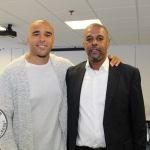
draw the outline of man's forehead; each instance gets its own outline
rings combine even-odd
[[[40,23],[36,23],[31,26],[31,28],[48,28],[52,29],[52,27],[47,23],[44,22]]]
[[[100,31],[104,31],[106,30],[102,27],[97,26],[93,26],[91,27],[86,29],[86,32],[91,32],[95,31],[96,32]]]
[[[28,36],[33,34],[36,33],[46,34],[50,34],[54,36],[54,32],[53,29],[48,27],[49,28],[41,28],[37,26],[35,27],[31,27],[28,32]]]
[[[49,24],[45,23],[39,23],[37,24],[33,24],[30,29],[31,32],[36,31],[42,32],[40,31],[45,32],[54,32],[53,29]]]
[[[100,30],[89,30],[84,34],[88,36],[89,35],[102,35],[106,33]]]
[[[95,27],[87,28],[84,35],[87,36],[93,35],[98,36],[106,35],[107,32],[106,32],[104,28],[100,27],[94,26]]]

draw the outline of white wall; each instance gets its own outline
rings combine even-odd
[[[51,52],[54,54],[58,56],[59,56],[69,59],[72,63],[76,65],[77,64],[87,59],[87,55],[86,55],[85,51],[66,51],[68,52],[64,51],[62,52],[60,51],[53,51],[55,52]]]
[[[135,46],[111,46],[108,50],[108,54],[115,55],[117,55],[120,59],[124,61],[124,63],[132,65],[132,66],[136,66],[136,64],[135,59],[136,61],[135,56],[136,58],[135,53],[136,49],[135,51]]]
[[[143,93],[145,105],[146,113],[148,115],[150,115],[150,89],[149,91],[150,82],[149,78],[150,74],[150,45],[140,45],[136,46],[132,45],[134,46],[111,46],[108,50],[108,54],[116,55],[122,60],[126,63],[136,67],[139,68],[141,75]],[[6,49],[0,51],[0,74],[6,65],[23,54],[27,53],[28,51],[29,50],[15,49]],[[59,56],[65,57],[66,58],[70,60],[75,64],[77,64],[82,61],[86,60],[87,58],[85,51],[61,51],[63,52],[57,51],[55,51],[51,53],[53,53]]]
[[[11,61],[12,61],[17,58],[24,54],[22,49],[12,49],[11,52]]]
[[[5,50],[1,50],[0,53],[0,75],[2,71],[7,64],[11,62],[11,50],[9,49],[3,49]]]

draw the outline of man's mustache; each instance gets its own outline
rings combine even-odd
[[[101,51],[101,48],[99,48],[94,46],[90,48],[90,51],[94,50]]]

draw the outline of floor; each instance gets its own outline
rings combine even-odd
[[[147,144],[146,150],[150,150],[150,145]]]

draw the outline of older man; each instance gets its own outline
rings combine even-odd
[[[84,47],[86,52],[88,56],[88,60],[68,69],[66,78],[67,84],[68,106],[68,150],[136,150],[146,150],[146,126],[144,104],[141,86],[141,81],[140,74],[138,69],[131,66],[125,64],[121,64],[117,67],[112,67],[109,65],[109,61],[107,52],[110,42],[108,38],[108,34],[107,29],[103,26],[99,24],[90,24],[86,29],[84,33]]]

